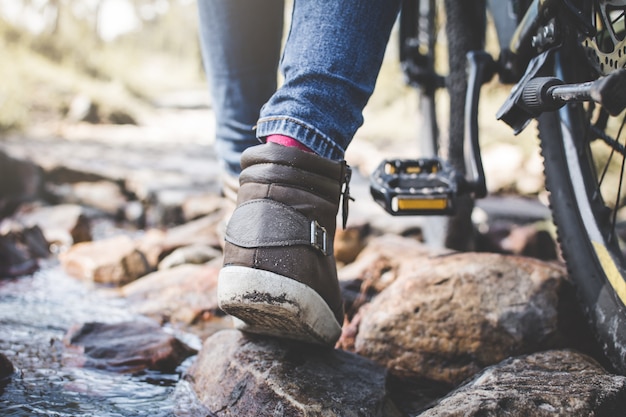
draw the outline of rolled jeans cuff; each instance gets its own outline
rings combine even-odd
[[[277,134],[288,136],[298,141],[310,149],[318,155],[329,159],[339,161],[344,159],[345,150],[338,145],[329,137],[314,127],[298,119],[287,116],[269,116],[259,119],[256,126],[256,133],[258,138],[265,142],[265,138],[270,135]]]

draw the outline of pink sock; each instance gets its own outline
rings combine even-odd
[[[269,135],[266,139],[266,142],[279,144],[288,147],[294,147],[307,152],[313,152],[313,151],[301,143],[294,139],[290,137],[278,134]]]

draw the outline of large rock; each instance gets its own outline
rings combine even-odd
[[[164,372],[174,372],[184,359],[196,353],[196,351],[173,336],[163,331],[159,325],[150,321],[143,320],[109,324],[105,323],[86,323],[70,330],[65,338],[66,345],[73,350],[74,356],[68,355],[72,364],[87,367],[119,372],[138,372],[146,369],[157,370]]]
[[[402,415],[386,394],[384,369],[365,359],[344,351],[322,349],[297,343],[265,338],[247,337],[234,330],[224,330],[206,340],[190,372],[198,398],[211,412],[221,416],[254,416],[259,417],[286,416],[365,417],[370,416],[393,417]]]
[[[68,274],[77,278],[104,284],[123,285],[151,272],[151,268],[146,259],[145,255],[136,248],[136,244],[129,236],[119,235],[107,239],[91,242],[85,242],[74,245],[67,252],[60,254],[59,258],[63,267]]]
[[[573,326],[585,329],[575,322],[581,318],[569,312],[575,311],[575,303],[563,266],[526,258],[493,254],[463,253],[430,258],[406,259],[396,280],[360,311],[360,324],[355,342],[356,352],[370,358],[387,367],[397,376],[425,378],[452,384],[457,384],[489,365],[497,363],[508,357],[566,345],[566,331]]]
[[[484,370],[471,381],[448,395],[432,408],[418,416],[423,417],[456,417],[500,416],[517,417],[533,416],[538,417],[565,416],[572,417],[603,416],[610,417],[623,415],[626,408],[626,377],[609,374],[589,357],[572,351],[549,351],[511,359]]]
[[[204,338],[218,330],[228,327],[232,327],[231,319],[220,310],[217,303],[217,278],[221,263],[221,259],[204,265],[181,265],[173,268],[151,273],[121,288],[122,294],[127,297],[131,308],[136,312],[150,317],[162,323],[168,322],[175,326],[189,326],[188,329],[198,333]]]
[[[394,282],[398,277],[401,267],[408,259],[425,258],[442,252],[433,250],[416,240],[391,234],[387,234],[371,239],[358,256],[355,261],[339,269],[338,273],[347,315],[350,320],[365,301],[369,301],[373,295],[378,294]]]

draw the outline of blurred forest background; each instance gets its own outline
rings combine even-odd
[[[0,125],[0,133],[24,129],[30,124],[66,117],[73,101],[80,97],[97,105],[98,111],[95,122],[131,123],[152,106],[159,95],[169,91],[187,88],[206,89],[197,34],[196,0],[0,0]]]
[[[184,134],[176,129],[185,128],[191,136],[212,140],[211,113],[197,112],[184,119],[174,119],[163,129],[164,112],[154,113],[163,103],[163,98],[178,92],[193,92],[184,96],[193,104],[210,105],[207,85],[203,70],[198,34],[197,0],[0,0],[0,135],[39,126],[47,134],[65,136],[67,131],[54,124],[80,122],[144,126],[157,124],[163,135]],[[397,28],[392,35],[374,93],[364,112],[366,122],[356,135],[377,147],[390,147],[392,151],[418,153],[419,111],[416,91],[405,84],[398,57]],[[518,142],[504,124],[496,123],[494,114],[508,93],[494,82],[482,89],[488,99],[482,105],[486,110],[481,112],[481,128],[486,130],[485,139]],[[438,57],[445,57],[445,32],[442,27],[438,35]],[[438,112],[446,118],[447,99],[437,100]],[[447,60],[440,58],[436,62],[442,74],[447,72]],[[494,42],[495,36],[490,26],[488,45]],[[288,25],[291,1],[287,0],[286,21]],[[439,125],[445,131],[446,123]]]

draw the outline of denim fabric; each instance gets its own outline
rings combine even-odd
[[[251,135],[249,129],[261,108],[256,134],[260,139],[276,133],[292,137],[323,157],[340,160],[356,131],[363,123],[362,111],[373,91],[390,33],[398,12],[400,0],[294,0],[291,25],[280,65],[286,81],[272,96],[276,77],[276,63],[282,27],[282,3],[274,0],[198,0],[201,23],[201,34],[204,57],[209,76],[218,123],[217,136],[217,149],[231,171],[235,173],[234,162],[240,152],[248,146],[259,143]]]
[[[356,131],[363,123],[362,111],[373,91],[390,33],[399,9],[399,0],[294,0],[291,27],[281,62],[281,70],[285,77],[285,83],[261,110],[261,116],[257,125],[257,136],[262,138],[272,134],[280,134],[295,138],[321,156],[337,160],[342,159],[346,149]]]
[[[283,0],[198,0],[198,8],[200,23],[200,37],[203,61],[207,76],[216,118],[216,150],[226,172],[235,176],[241,171],[240,162],[241,153],[250,146],[258,145],[259,141],[253,128],[259,117],[259,110],[275,91],[277,86],[277,77],[283,28],[284,7]]]

